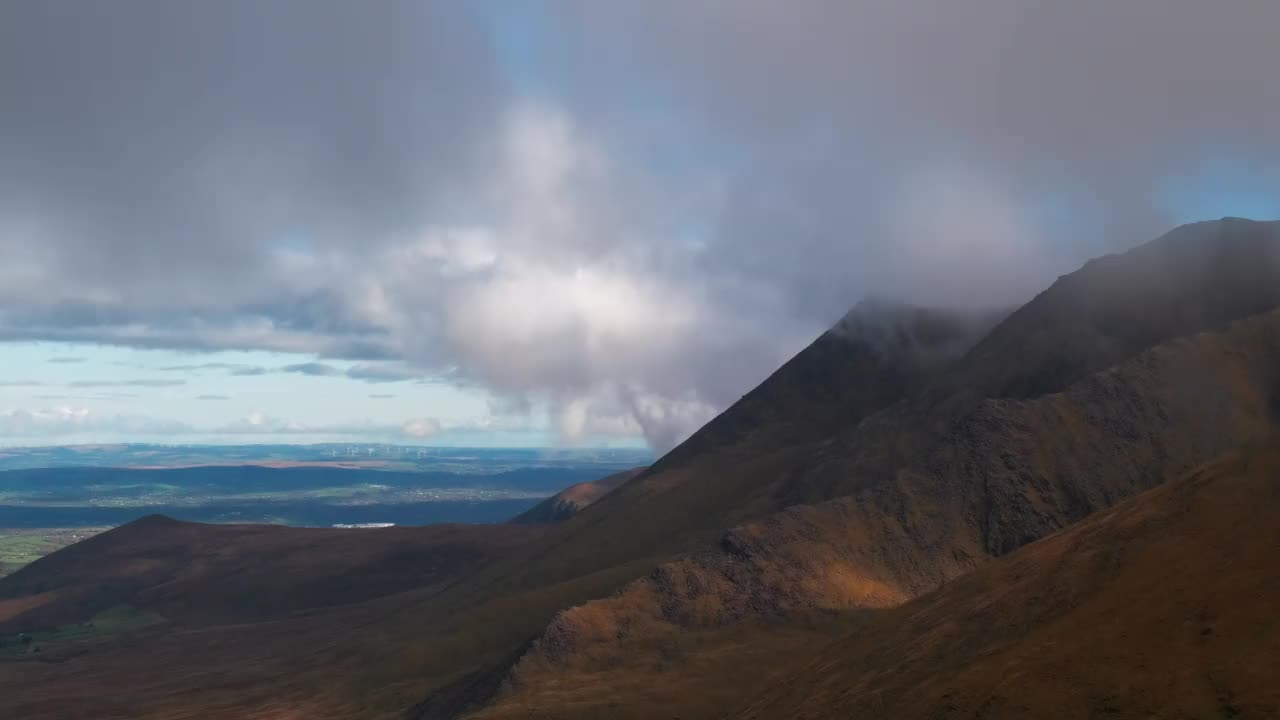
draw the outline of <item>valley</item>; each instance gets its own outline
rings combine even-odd
[[[414,449],[379,446],[360,454],[411,458],[391,468],[382,465],[338,464],[306,458],[323,458],[336,450],[329,447],[266,447],[162,448],[143,446],[9,449],[0,462],[0,488],[0,576],[85,537],[152,513],[205,523],[263,523],[304,527],[369,524],[420,525],[435,523],[501,523],[525,511],[573,482],[585,481],[648,458],[640,451],[557,451]],[[41,461],[69,463],[52,467],[28,466]],[[122,467],[99,466],[108,462],[125,463]]]

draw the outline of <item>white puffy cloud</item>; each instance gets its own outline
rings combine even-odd
[[[405,423],[401,428],[401,432],[407,437],[419,440],[429,438],[439,433],[441,428],[440,423],[432,419],[419,418],[411,420]]]

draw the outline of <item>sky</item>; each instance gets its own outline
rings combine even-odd
[[[1086,0],[1054,4],[1007,0],[704,0],[700,2],[227,0],[11,0],[0,4],[0,444],[136,441],[221,442],[356,440],[451,445],[643,445],[665,451],[726,407],[866,296],[926,304],[999,306],[1019,303],[1089,258],[1145,242],[1181,223],[1225,216],[1280,218],[1279,4],[1271,0]]]

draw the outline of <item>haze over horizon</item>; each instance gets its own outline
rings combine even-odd
[[[867,295],[928,304],[1013,305],[1090,258],[1145,242],[1182,223],[1228,216],[1280,218],[1280,99],[1272,75],[1280,63],[1280,4],[1264,0],[1083,2],[1046,7],[1010,0],[814,3],[788,7],[766,2],[390,2],[369,7],[335,0],[230,0],[222,2],[15,0],[0,7],[0,441],[29,444],[141,440],[202,443],[352,441],[478,445],[647,445],[662,453],[740,396]]]

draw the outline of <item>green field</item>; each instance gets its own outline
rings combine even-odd
[[[104,527],[79,527],[75,528],[0,528],[0,577],[11,573],[31,562],[55,551],[108,529]]]
[[[165,620],[156,613],[140,610],[128,605],[119,605],[99,613],[87,622],[61,627],[51,630],[8,636],[0,636],[0,656],[26,655],[40,653],[46,646],[60,642],[108,636],[138,630]]]

